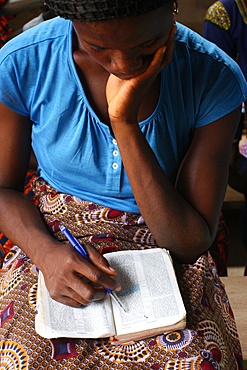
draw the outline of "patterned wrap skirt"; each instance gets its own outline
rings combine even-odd
[[[70,338],[45,339],[36,334],[34,325],[36,308],[36,299],[38,271],[35,265],[17,246],[13,246],[5,258],[0,278],[0,370],[24,370],[28,369],[51,370],[59,369],[104,370],[118,369],[127,370],[159,370],[163,369],[176,370],[222,369],[227,370],[243,369],[242,355],[234,318],[224,287],[219,279],[215,265],[209,252],[202,254],[194,264],[174,264],[179,285],[187,313],[187,324],[184,330],[164,333],[155,337],[113,346],[108,339],[76,339]],[[36,177],[32,184],[34,199],[46,223],[55,237],[62,242],[66,242],[58,227],[62,223],[83,243],[90,243],[101,253],[130,249],[141,249],[157,247],[155,240],[140,215],[117,210],[79,199],[71,195],[59,193],[41,178]]]

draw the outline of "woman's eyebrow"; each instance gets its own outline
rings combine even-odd
[[[162,38],[163,37],[163,33],[161,31],[160,33],[154,36],[150,39],[145,41],[144,42],[134,46],[132,47],[141,47],[149,44],[153,42]],[[100,48],[105,49],[105,47],[98,44],[96,44],[90,41],[84,39],[83,41],[90,46]]]

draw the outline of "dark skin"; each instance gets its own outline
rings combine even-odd
[[[139,128],[138,122],[146,118],[153,112],[159,96],[160,72],[171,60],[173,54],[176,27],[174,23],[172,7],[163,7],[143,16],[92,23],[72,22],[75,28],[73,54],[78,73],[92,105],[98,115],[111,129],[117,141],[125,169],[141,213],[160,247],[169,249],[174,257],[181,262],[193,263],[213,242],[227,183],[229,155],[239,116],[239,108],[218,120],[195,131],[190,148],[184,159],[178,174],[175,186],[167,179]],[[106,260],[90,245],[86,247],[93,264],[89,263],[70,247],[53,239],[47,230],[36,207],[21,193],[30,156],[31,138],[31,122],[0,103],[0,129],[3,134],[0,138],[0,210],[1,228],[10,239],[27,253],[44,275],[46,284],[51,296],[62,303],[74,306],[85,305],[92,301],[99,300],[105,296],[104,286],[113,289],[121,289],[115,277],[117,273],[110,268]],[[83,281],[83,276],[92,283]]]

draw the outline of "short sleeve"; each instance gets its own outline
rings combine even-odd
[[[26,100],[24,95],[31,96],[28,92],[28,80],[27,76],[28,64],[24,59],[21,63],[20,61],[20,53],[15,53],[15,57],[12,53],[7,53],[8,47],[7,49],[8,43],[0,50],[0,101],[9,108],[22,115],[28,116],[29,114],[27,107]]]
[[[232,63],[232,68],[225,66],[218,74],[213,70],[208,74],[209,80],[203,91],[198,109],[197,122],[197,127],[199,127],[212,122],[220,118],[229,113],[238,107],[240,107],[242,102],[246,100],[247,94],[247,87],[245,79],[240,69],[236,63]],[[213,82],[212,84],[210,78]]]

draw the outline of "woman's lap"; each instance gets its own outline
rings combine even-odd
[[[3,369],[9,370],[28,369],[132,369],[175,369],[241,369],[242,358],[235,323],[229,303],[210,254],[202,255],[194,265],[174,265],[187,312],[187,326],[184,330],[165,334],[138,342],[133,342],[115,346],[109,344],[107,340],[79,340],[59,338],[54,340],[45,339],[36,334],[34,324],[36,306],[37,270],[31,261],[15,246],[6,257],[1,275],[0,296],[0,356]],[[41,180],[36,182],[34,190],[40,201],[40,207],[46,222],[57,238],[63,241],[58,226],[61,221],[79,238],[85,242],[89,241],[103,253],[108,250],[151,248],[156,245],[154,239],[139,216],[118,211],[81,201],[68,195],[56,193]]]

